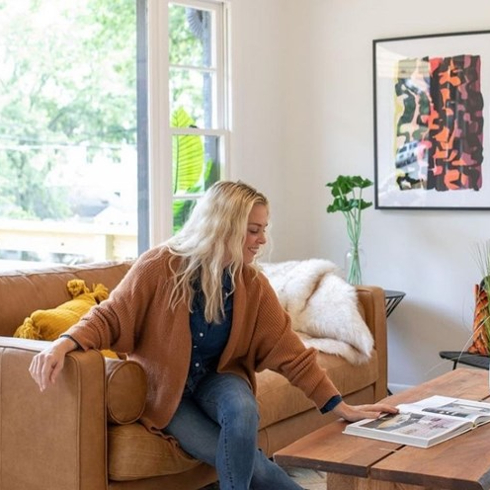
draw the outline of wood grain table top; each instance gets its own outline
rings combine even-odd
[[[306,436],[274,454],[275,461],[282,466],[297,466],[346,475],[428,487],[461,490],[485,489],[490,490],[490,424],[483,426],[430,448],[419,448],[342,434],[347,422],[338,420]],[[490,397],[488,371],[472,369],[457,369],[400,393],[388,397],[383,400],[393,405],[412,402],[434,395],[441,395],[459,398],[482,401]]]

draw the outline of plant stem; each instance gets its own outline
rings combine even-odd
[[[362,284],[362,273],[360,259],[360,250],[358,246],[353,245],[346,255],[347,281],[348,282],[353,285],[357,285]]]
[[[348,253],[348,257],[349,263],[348,262],[347,280],[349,283],[355,285],[362,284],[362,274],[360,260],[359,244],[361,232],[361,205],[362,189],[357,202],[358,206],[344,213],[347,224],[347,231],[351,244],[351,249]],[[353,191],[354,199],[356,198],[355,194]]]

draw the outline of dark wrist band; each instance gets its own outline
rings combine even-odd
[[[342,402],[342,396],[340,395],[334,395],[320,410],[322,414],[326,413],[332,410],[341,402]]]
[[[76,345],[76,349],[80,349],[81,347],[79,343],[71,336],[67,334],[63,334],[58,337],[60,338],[68,338],[73,341]]]

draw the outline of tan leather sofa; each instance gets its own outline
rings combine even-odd
[[[97,352],[73,352],[68,356],[64,370],[56,385],[41,393],[29,375],[28,368],[33,356],[45,346],[47,342],[11,338],[17,327],[35,310],[53,308],[70,299],[66,286],[68,280],[77,278],[86,280],[87,285],[102,283],[112,290],[129,269],[129,264],[104,263],[73,267],[63,266],[31,272],[11,272],[0,274],[0,435],[0,489],[5,490],[177,490],[198,489],[216,479],[213,469],[188,457],[172,441],[147,433],[137,420],[145,397],[145,377],[138,365],[128,361],[108,361]],[[321,353],[318,358],[349,403],[369,403],[386,396],[387,377],[385,300],[382,288],[362,286],[358,288],[359,307],[375,339],[375,349],[370,363],[353,366],[340,357]],[[268,455],[332,420],[332,414],[322,415],[304,395],[278,374],[263,371],[258,377],[258,396],[261,418],[260,445]]]

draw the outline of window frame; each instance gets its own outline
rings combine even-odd
[[[148,174],[147,179],[149,194],[147,213],[149,217],[147,234],[148,238],[148,248],[164,241],[173,235],[173,216],[172,205],[175,200],[182,199],[182,196],[174,196],[172,186],[172,138],[177,135],[186,134],[202,136],[214,136],[220,139],[220,179],[227,179],[229,172],[230,124],[231,117],[230,90],[229,29],[229,0],[168,0],[164,2],[160,0],[147,0],[148,78]],[[173,4],[214,11],[216,18],[216,111],[217,127],[213,129],[187,128],[174,128],[170,127],[169,73],[172,66],[169,61],[169,49],[168,12],[169,4]],[[196,194],[185,198],[196,199],[201,195]],[[138,233],[142,232],[140,224]]]

